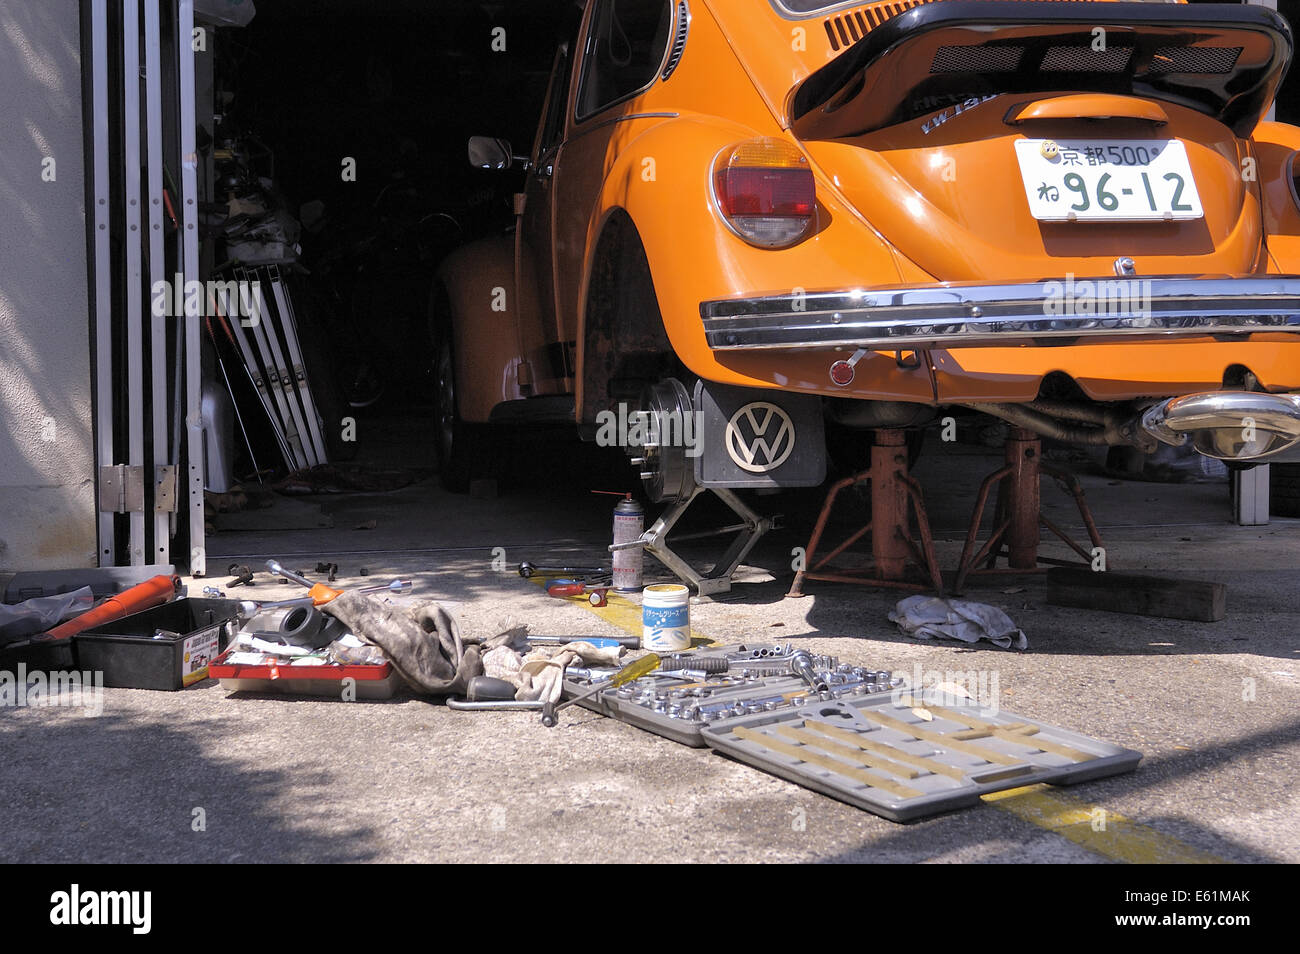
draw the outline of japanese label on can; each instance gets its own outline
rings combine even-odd
[[[683,605],[670,607],[651,607],[643,606],[643,625],[642,644],[643,648],[654,651],[670,651],[690,648],[690,629],[689,606]]]
[[[689,605],[681,605],[680,606],[660,607],[643,606],[643,626],[658,629],[689,626]]]

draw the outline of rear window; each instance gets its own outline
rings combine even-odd
[[[770,0],[778,12],[786,16],[800,17],[828,11],[836,8],[864,6],[869,5],[861,0],[852,0],[848,3],[843,0],[834,0],[830,3],[825,0]]]
[[[837,9],[871,6],[871,0],[817,0],[769,0],[778,13],[786,17],[801,18],[828,12]],[[1175,2],[1175,0],[1146,0],[1146,2]]]

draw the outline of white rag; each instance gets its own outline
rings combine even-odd
[[[583,640],[558,647],[536,647],[524,656],[508,646],[498,646],[485,652],[482,658],[485,674],[512,683],[517,689],[515,698],[521,700],[557,701],[561,694],[564,669],[581,661],[589,665],[617,666],[624,647],[619,645],[598,647]],[[550,653],[558,648],[555,656]]]
[[[1026,636],[1004,612],[996,607],[967,600],[917,595],[900,600],[889,616],[905,635],[926,639],[947,638],[972,643],[984,638],[1003,649],[1027,650],[1028,644]]]

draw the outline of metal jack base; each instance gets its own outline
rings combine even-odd
[[[1046,568],[1039,565],[1078,566],[1078,562],[1038,556],[1040,523],[1083,557],[1085,567],[1091,566],[1093,556],[1041,513],[1039,473],[1046,473],[1073,497],[1094,548],[1102,548],[1102,543],[1081,486],[1072,473],[1042,460],[1040,438],[1032,432],[1021,428],[1012,428],[1005,445],[1005,465],[987,477],[981,486],[963,550],[955,582],[955,592],[961,593],[968,576],[988,574],[1018,574],[1044,572]],[[993,521],[993,530],[987,542],[976,552],[975,547],[987,499],[994,485],[1000,485]],[[1005,554],[1008,566],[998,569],[995,562]]]
[[[641,546],[688,585],[694,587],[699,597],[731,591],[733,572],[766,532],[776,527],[778,518],[762,517],[745,505],[733,491],[725,488],[704,488],[696,486],[688,496],[673,503],[638,540],[625,544],[619,544],[619,548]],[[701,573],[669,546],[667,536],[694,501],[707,490],[712,492],[737,514],[743,522],[708,531],[677,536],[674,542],[711,537],[735,532],[735,537],[718,562],[706,573]]]
[[[942,580],[937,564],[923,496],[919,483],[909,475],[904,433],[897,429],[882,429],[875,432],[871,469],[835,482],[828,493],[804,555],[806,569],[798,571],[788,597],[803,597],[803,582],[807,579],[942,592]],[[871,483],[871,520],[824,556],[818,558],[818,550],[835,501],[843,490],[863,482]],[[869,533],[871,537],[873,566],[865,569],[838,569],[829,566],[831,561]],[[909,502],[921,542],[919,547],[912,539]],[[920,581],[907,579],[918,575],[922,577]],[[916,567],[908,567],[909,556]]]

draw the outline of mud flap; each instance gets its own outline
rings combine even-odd
[[[766,488],[816,486],[825,481],[826,457],[821,399],[817,396],[793,394],[774,390],[742,388],[698,380],[693,394],[700,452],[694,457],[695,481],[701,487]]]

